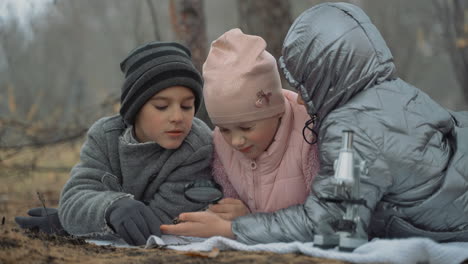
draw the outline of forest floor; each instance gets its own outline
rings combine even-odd
[[[99,246],[88,243],[82,239],[70,237],[62,237],[20,229],[14,220],[14,216],[26,216],[27,209],[43,206],[38,197],[38,192],[42,196],[47,207],[57,207],[60,191],[69,176],[68,171],[79,160],[79,150],[81,141],[73,145],[59,146],[45,149],[31,150],[0,163],[0,264],[27,263],[107,263],[111,264],[126,263],[298,263],[346,263],[341,261],[317,258],[299,254],[278,254],[267,252],[221,251],[216,257],[212,258],[167,249],[121,248],[110,246]]]
[[[167,249],[121,248],[110,246],[99,246],[87,243],[84,239],[51,235],[19,229],[14,221],[14,215],[24,215],[28,208],[40,206],[37,202],[23,201],[16,201],[10,203],[0,211],[0,218],[5,217],[4,223],[0,225],[0,264],[27,263],[107,263],[111,264],[124,263],[298,263],[345,263],[340,261],[316,258],[298,254],[278,254],[266,252],[222,251],[214,258],[210,258]],[[49,204],[55,207],[56,204]]]

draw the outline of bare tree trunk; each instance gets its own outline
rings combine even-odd
[[[197,69],[202,70],[203,63],[206,59],[207,53],[207,37],[205,20],[204,9],[204,4],[203,0],[172,0],[170,3],[170,11],[172,26],[178,40],[189,47],[192,52],[192,57]]]
[[[153,4],[152,0],[147,0],[146,2],[148,6],[150,13],[151,18],[153,23],[153,29],[155,40],[160,40],[161,38],[158,26],[156,8],[155,10],[154,2]]]
[[[244,33],[256,35],[260,36],[266,40],[267,44],[267,50],[274,55],[277,60],[281,55],[281,50],[283,41],[292,22],[290,11],[291,7],[289,1],[279,0],[238,0],[238,9],[240,20],[240,26]]]
[[[281,52],[283,41],[292,22],[290,1],[282,0],[238,0],[238,5],[239,21],[240,27],[244,33],[249,34],[256,35],[264,38],[267,43],[267,49],[277,60],[281,56]],[[288,87],[288,86],[281,73],[283,87]]]
[[[416,16],[416,14],[409,14],[404,12],[405,8],[408,8],[408,3],[403,0],[395,0],[386,2],[378,1],[356,1],[351,1],[356,3],[365,10],[375,10],[373,13],[375,14],[372,20],[383,36],[393,56],[397,71],[399,77],[407,81],[410,77],[413,70],[413,62],[418,55],[417,52],[418,35],[413,28],[408,26],[405,22],[405,17],[409,16]]]
[[[201,72],[202,70],[202,66],[207,56],[207,38],[204,9],[204,0],[171,0],[170,5],[170,14],[172,27],[178,40],[189,47],[192,53],[192,58],[196,68]],[[204,103],[203,103],[196,116],[201,119],[212,128],[214,128],[208,116]]]
[[[457,79],[461,86],[464,94],[465,102],[468,102],[468,0],[435,0],[434,3],[438,11],[440,21],[444,29],[443,31],[445,35],[445,42],[452,61]]]

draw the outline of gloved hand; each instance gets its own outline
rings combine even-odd
[[[63,228],[60,222],[58,215],[58,210],[55,208],[33,208],[26,213],[31,217],[25,217],[19,216],[15,217],[15,221],[21,228],[26,229],[30,229],[44,232],[49,234],[64,235],[69,235]]]
[[[124,198],[119,200],[118,200],[108,209],[106,217],[107,222],[111,228],[113,228],[116,233],[130,245],[144,245],[151,234],[152,235],[160,236],[160,226],[161,224],[159,219],[148,206],[141,202],[133,199]]]

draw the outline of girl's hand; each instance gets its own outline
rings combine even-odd
[[[250,213],[250,211],[246,205],[240,200],[231,198],[226,198],[221,200],[216,204],[210,205],[209,209],[208,210],[216,214],[222,218],[231,221],[237,217],[246,215]]]
[[[162,233],[167,234],[187,236],[204,237],[219,236],[223,236],[228,238],[235,239],[235,237],[231,230],[231,222],[221,218],[216,214],[212,212],[208,211],[201,212],[183,213],[179,215],[179,220],[183,222],[175,225],[161,225],[160,228]]]

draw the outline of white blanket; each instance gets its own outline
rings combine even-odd
[[[278,253],[300,253],[311,256],[360,263],[397,263],[458,264],[468,259],[468,242],[452,243],[437,243],[429,239],[425,238],[393,239],[376,239],[359,247],[352,252],[341,252],[336,249],[330,249],[326,250],[314,247],[312,242],[306,243],[297,242],[285,243],[272,243],[266,244],[248,245],[229,239],[222,237],[213,237],[208,239],[163,235],[162,237],[152,236],[148,239],[146,246],[148,248],[162,246],[175,250],[186,251],[210,251],[215,247],[221,250],[260,251],[266,251]],[[118,247],[133,247],[120,240],[86,240],[90,243],[101,245],[110,245]]]
[[[171,249],[183,251],[210,251],[214,247],[224,250],[257,251],[266,251],[280,253],[291,253],[298,252],[307,255],[317,257],[341,260],[350,262],[367,263],[423,263],[434,264],[438,263],[449,264],[458,264],[468,259],[468,242],[460,243],[437,243],[429,239],[425,238],[393,239],[377,239],[370,242],[359,247],[352,252],[341,252],[336,249],[332,249],[326,250],[314,247],[312,243],[303,243],[299,242],[285,243],[275,243],[251,245],[243,244],[233,240],[222,237],[214,237],[204,240],[198,238],[167,236],[157,237],[152,235],[147,242],[147,247],[154,247],[155,245],[166,246]]]

